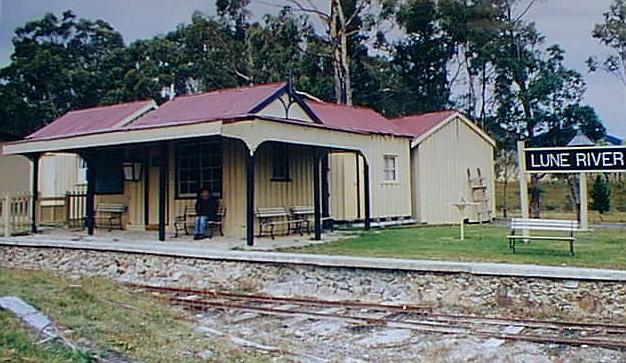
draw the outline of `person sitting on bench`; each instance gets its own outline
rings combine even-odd
[[[217,200],[210,192],[207,188],[202,188],[198,194],[195,206],[196,218],[195,216],[194,236],[194,240],[198,240],[204,238],[207,225],[207,222],[211,221],[213,222],[217,221],[218,204]]]

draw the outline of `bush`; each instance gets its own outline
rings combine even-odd
[[[622,197],[618,197],[620,198],[616,198],[615,201],[614,206],[617,211],[622,212],[626,212],[626,198]]]
[[[592,200],[591,205],[591,209],[597,211],[601,214],[610,211],[610,191],[609,186],[605,179],[601,175],[597,175],[594,181],[591,191],[591,196]]]
[[[568,195],[563,198],[562,206],[562,210],[565,211],[569,212],[574,211],[575,207],[572,201],[570,196]]]

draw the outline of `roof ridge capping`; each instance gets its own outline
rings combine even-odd
[[[140,117],[154,109],[158,108],[157,102],[153,100],[149,100],[146,105],[132,113],[116,124],[111,128],[115,129],[127,126],[129,124]]]
[[[135,104],[148,102],[152,102],[157,103],[152,99],[145,99],[141,100],[137,100],[120,103],[106,104],[89,107],[81,108],[67,111],[65,114],[61,115],[61,117],[66,114],[72,113],[76,113],[92,111],[109,108],[115,108],[127,106]]]
[[[208,91],[193,93],[188,93],[177,95],[171,100],[169,100],[165,103],[178,99],[183,98],[189,98],[196,97],[213,95],[225,93],[233,93],[238,92],[247,91],[251,89],[270,88],[281,85],[282,86],[286,82],[282,81],[280,82],[276,82],[268,83],[253,85],[246,85],[224,88],[220,88]]]

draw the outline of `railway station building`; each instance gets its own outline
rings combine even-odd
[[[98,205],[115,203],[125,207],[121,225],[128,230],[156,230],[161,241],[173,230],[177,215],[192,207],[198,190],[207,187],[219,200],[224,209],[223,231],[226,236],[244,238],[251,245],[260,228],[255,213],[259,208],[309,206],[315,209],[315,237],[320,238],[323,218],[332,218],[332,209],[341,201],[343,190],[332,186],[331,161],[336,154],[360,160],[361,182],[351,193],[358,193],[364,227],[369,228],[373,219],[390,216],[411,217],[411,144],[413,136],[380,115],[368,109],[325,103],[299,95],[288,82],[223,90],[177,97],[159,106],[150,100],[71,111],[22,140],[4,146],[4,153],[25,155],[36,162],[41,155],[48,152],[76,153],[87,162],[87,228],[93,234],[93,220]]]

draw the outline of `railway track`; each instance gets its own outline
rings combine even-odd
[[[138,284],[126,284],[131,288],[150,292],[172,304],[195,310],[215,310],[248,312],[260,314],[287,317],[299,316],[319,320],[337,320],[352,324],[351,328],[358,329],[379,326],[408,329],[425,333],[452,334],[474,336],[487,339],[491,338],[509,341],[522,341],[546,344],[556,344],[574,346],[590,346],[614,349],[626,349],[626,324],[613,324],[597,322],[582,322],[549,320],[485,317],[467,315],[437,314],[429,306],[415,305],[383,304],[366,302],[295,297],[287,297],[253,294],[242,294],[230,292]]]

